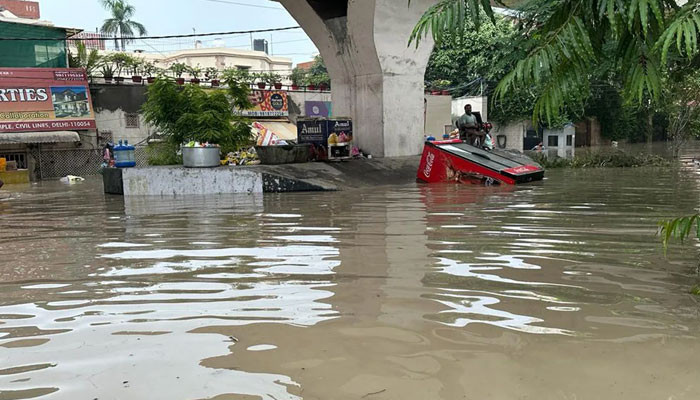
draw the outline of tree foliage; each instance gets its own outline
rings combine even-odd
[[[486,25],[477,30],[472,20],[466,20],[462,29],[454,33],[445,33],[442,41],[437,44],[429,61],[425,77],[428,84],[442,80],[449,81],[456,85],[452,88],[452,94],[456,96],[475,94],[473,88],[481,89],[481,84],[494,87],[510,70],[520,58],[526,55],[522,48],[517,45],[520,40],[520,33],[510,21],[504,18],[498,17],[495,23]],[[474,86],[467,86],[473,82]]]
[[[160,133],[167,137],[170,143],[177,145],[190,141],[194,141],[215,143],[227,147],[244,145],[250,138],[250,128],[246,120],[234,115],[229,96],[225,90],[206,90],[197,85],[187,85],[183,87],[176,84],[172,78],[159,77],[149,87],[147,93],[147,99],[142,109],[146,121],[158,129]]]
[[[692,236],[696,236],[700,240],[700,214],[696,214],[694,215],[681,217],[673,219],[662,221],[659,224],[659,232],[663,241],[664,249],[667,249],[668,245],[672,239],[676,239],[683,241]]]
[[[317,85],[317,86],[322,85],[330,86],[330,77],[326,66],[322,57],[319,55],[314,58],[313,63],[307,74],[306,79],[308,84]]]
[[[87,76],[92,77],[95,70],[99,68],[103,65],[103,57],[99,53],[97,49],[92,49],[88,51],[85,44],[79,41],[76,46],[76,51],[69,54],[69,66],[72,68],[81,68],[85,69]]]
[[[668,85],[664,91],[664,96],[663,109],[669,118],[669,137],[672,142],[673,156],[678,157],[680,151],[690,139],[697,138],[700,134],[700,70],[695,70],[673,77],[677,79],[668,79]]]
[[[307,71],[303,69],[302,69],[297,66],[292,71],[289,77],[289,78],[292,82],[293,85],[295,85],[299,86],[305,84],[307,77]]]
[[[483,18],[482,12],[489,16],[493,22],[494,14],[489,0],[442,0],[430,7],[419,21],[412,33],[409,44],[415,42],[418,47],[421,38],[431,33],[436,43],[442,42],[446,35],[454,36],[462,34],[466,22],[468,21],[474,24],[478,30]]]
[[[121,43],[121,50],[126,51],[126,45],[135,35],[143,36],[147,34],[147,29],[141,23],[131,20],[135,14],[135,7],[130,4],[125,0],[100,0],[102,6],[108,10],[110,14],[110,18],[105,19],[101,28],[101,33],[115,37],[115,48],[119,51]]]
[[[528,41],[521,31],[510,19],[495,15],[492,24],[482,24],[479,30],[470,19],[465,20],[463,28],[451,33],[444,33],[442,41],[437,44],[430,58],[426,72],[426,84],[429,88],[440,89],[449,89],[453,96],[469,95],[474,96],[483,95],[491,97],[500,80],[515,67],[519,60],[527,56]],[[542,90],[541,86],[521,86],[509,92],[509,94],[492,102],[489,115],[491,120],[500,124],[527,119],[532,115],[538,95]],[[581,116],[583,112],[583,102],[572,101],[564,112],[544,125],[558,127]],[[448,87],[442,87],[443,82],[449,82]],[[579,98],[585,98],[582,94],[577,94]],[[485,13],[483,19],[489,18]]]
[[[501,99],[522,87],[539,87],[533,110],[534,120],[550,121],[563,112],[568,102],[581,101],[578,97],[582,87],[589,86],[593,77],[592,70],[605,59],[605,50],[615,44],[613,63],[618,69],[625,100],[645,104],[660,101],[669,63],[677,62],[681,58],[691,60],[698,54],[697,37],[700,30],[700,0],[690,0],[680,8],[673,0],[526,0],[518,9],[523,34],[528,41],[527,53],[501,80],[496,89],[496,96]],[[470,19],[478,26],[480,11],[493,15],[490,2],[471,0],[442,0],[427,11],[417,24],[409,41],[417,43],[430,32],[438,44],[448,35],[462,29],[464,19]]]

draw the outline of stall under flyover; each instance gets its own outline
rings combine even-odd
[[[270,143],[272,140],[297,141],[297,126],[286,120],[257,120],[252,123],[252,133],[259,138],[258,145],[263,145],[261,139],[264,140],[266,134],[269,134],[268,138]]]

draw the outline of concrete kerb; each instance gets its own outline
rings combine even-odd
[[[184,168],[180,166],[158,166],[107,171],[104,175],[105,192],[127,196],[170,196],[251,193],[273,193],[346,190],[357,188],[402,184],[408,184],[415,181],[419,157],[380,158],[375,160],[354,160],[345,162],[247,166],[223,167],[208,169]]]

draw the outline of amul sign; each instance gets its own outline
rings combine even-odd
[[[44,131],[61,130],[80,130],[95,129],[95,119],[86,74],[82,69],[9,68],[0,68],[0,132]]]

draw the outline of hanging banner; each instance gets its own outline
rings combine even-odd
[[[254,122],[252,127],[257,136],[256,144],[259,146],[274,146],[279,142],[279,138],[272,131],[268,129],[263,125],[258,122]]]
[[[239,115],[247,117],[289,117],[288,104],[288,97],[286,91],[277,91],[255,90],[251,92],[250,100],[253,105],[251,109],[238,111]]]
[[[332,117],[332,103],[323,101],[305,101],[305,116],[311,118],[328,118]]]
[[[83,69],[17,68],[0,68],[0,132],[22,132],[80,130],[96,129],[96,125],[87,78]]]

